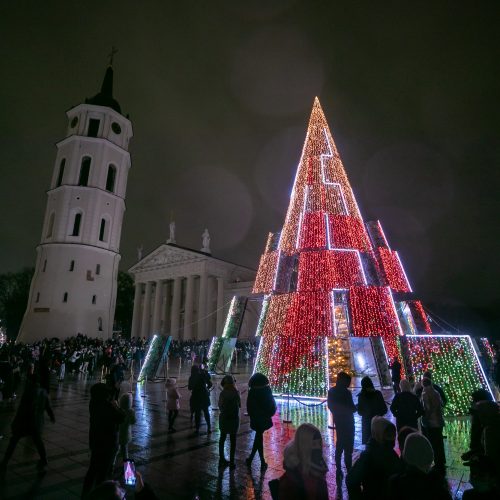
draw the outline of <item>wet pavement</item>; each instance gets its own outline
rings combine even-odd
[[[129,447],[129,456],[135,460],[138,469],[160,499],[271,499],[268,482],[282,474],[282,455],[284,446],[293,437],[296,427],[303,422],[313,423],[321,430],[325,445],[325,455],[329,468],[327,479],[331,498],[348,497],[344,489],[335,483],[334,452],[334,433],[328,426],[329,416],[325,406],[317,401],[308,401],[306,405],[294,401],[278,400],[278,411],[274,419],[274,427],[264,434],[265,457],[270,467],[262,473],[257,456],[251,470],[246,467],[244,461],[251,449],[254,434],[249,427],[249,419],[244,413],[247,383],[252,367],[246,364],[233,367],[242,396],[243,406],[236,455],[237,468],[233,471],[218,468],[218,412],[215,408],[218,395],[218,382],[212,394],[213,407],[211,413],[213,433],[208,435],[203,424],[200,436],[193,436],[189,412],[189,393],[186,387],[190,367],[187,363],[180,367],[175,360],[169,370],[169,376],[178,377],[178,384],[181,389],[181,410],[175,425],[177,433],[167,434],[167,416],[163,381],[144,384],[123,383],[122,390],[126,392],[133,390],[137,423],[133,429],[133,441]],[[30,498],[53,499],[79,498],[89,459],[88,446],[88,408],[90,386],[99,380],[80,374],[70,375],[61,383],[53,382],[51,396],[57,423],[52,424],[46,419],[44,437],[49,463],[45,475],[38,475],[36,469],[37,454],[33,444],[27,439],[21,440],[8,467],[0,492],[0,498],[7,500]],[[463,490],[468,488],[468,469],[462,466],[460,456],[467,448],[470,423],[467,418],[448,419],[445,429],[448,477],[453,497],[460,498]],[[15,404],[0,403],[0,434],[5,435],[0,441],[0,457],[4,454],[10,432],[10,423],[15,411]],[[357,417],[354,460],[362,449],[361,440],[360,421]],[[385,400],[390,401],[393,392],[385,391]],[[121,468],[117,466],[116,476],[121,478]],[[289,424],[282,420],[292,420]]]

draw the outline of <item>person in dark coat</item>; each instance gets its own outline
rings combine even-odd
[[[207,428],[207,434],[211,434],[211,427],[209,410],[210,404],[210,396],[209,389],[213,386],[208,372],[193,364],[191,371],[191,375],[188,382],[188,389],[191,391],[190,406],[195,415],[195,435],[199,435],[199,431],[201,423],[201,413],[203,412]]]
[[[403,464],[394,450],[396,435],[396,427],[384,417],[376,416],[372,418],[371,429],[371,437],[366,447],[352,467],[346,478],[346,484],[350,500],[378,500],[387,498],[389,478],[393,475],[402,472]]]
[[[0,378],[3,382],[2,389],[2,401],[8,401],[12,400],[14,393],[14,384],[13,367],[9,359],[9,354],[6,352],[1,355],[0,364]]]
[[[40,385],[37,375],[30,374],[27,379],[26,386],[17,411],[11,426],[12,434],[3,459],[0,465],[1,469],[5,469],[19,441],[23,437],[31,437],[39,453],[40,459],[37,465],[39,469],[43,469],[48,464],[45,447],[41,437],[44,420],[44,412],[48,414],[52,423],[55,423],[55,417],[46,391]]]
[[[249,390],[247,400],[247,412],[250,418],[250,428],[255,431],[254,442],[250,456],[246,460],[246,465],[250,466],[257,451],[261,462],[261,469],[265,470],[268,466],[264,459],[263,440],[263,433],[273,426],[272,417],[276,411],[276,404],[270,387],[268,378],[264,375],[260,373],[254,373],[249,381]]]
[[[402,456],[405,468],[404,471],[389,478],[389,485],[388,500],[451,500],[452,498],[447,483],[441,475],[437,474],[431,470],[434,456],[432,446],[424,436],[418,432],[414,432],[407,436]]]
[[[401,441],[399,437],[399,431],[405,426],[418,429],[418,418],[424,414],[422,405],[418,397],[411,392],[411,386],[408,380],[403,379],[400,383],[400,387],[401,391],[394,396],[390,409],[396,420],[396,425],[398,433],[398,441],[400,450],[403,450],[404,446],[404,440]]]
[[[354,447],[354,436],[355,432],[354,419],[354,414],[356,410],[349,387],[351,383],[351,378],[346,372],[338,372],[336,385],[328,391],[328,407],[332,414],[335,427],[336,439],[335,458],[337,482],[341,481],[343,477],[341,466],[342,453],[344,456],[344,462],[348,473],[352,466],[352,455]]]
[[[470,450],[461,455],[463,460],[468,460],[474,456],[484,455],[484,450],[482,440],[483,428],[478,412],[479,403],[483,401],[492,401],[492,396],[490,392],[484,389],[478,389],[471,394],[472,400],[472,404],[469,410],[471,417],[470,444]]]
[[[91,454],[89,468],[85,476],[82,493],[82,498],[85,498],[94,486],[111,477],[115,458],[118,450],[119,438],[119,426],[125,417],[125,413],[118,405],[117,401],[113,399],[108,387],[102,383],[97,383],[92,386],[91,391],[91,399],[89,405],[90,418],[89,437],[89,445]]]
[[[223,389],[220,394],[218,403],[220,411],[219,422],[220,433],[219,446],[219,466],[223,467],[229,465],[232,469],[236,467],[235,461],[236,439],[239,426],[241,401],[239,392],[236,387],[234,378],[230,375],[226,375],[221,381],[221,385]],[[229,463],[225,458],[224,449],[226,438],[229,433],[230,439],[230,458]]]
[[[362,444],[367,444],[371,436],[371,421],[374,416],[384,416],[387,412],[387,406],[384,400],[382,393],[374,388],[373,382],[369,376],[362,377],[361,384],[362,389],[358,396],[358,403],[357,407],[358,413],[362,418]]]
[[[399,384],[401,380],[401,370],[402,366],[396,356],[393,360],[392,364],[388,365],[391,371],[391,378],[392,380],[394,393],[396,394],[400,392],[400,389]]]
[[[114,400],[118,401],[120,390],[121,385],[124,380],[124,376],[125,366],[121,357],[117,357],[113,365],[111,366],[110,371],[106,378],[112,397]]]

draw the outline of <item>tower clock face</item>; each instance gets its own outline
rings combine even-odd
[[[79,118],[75,117],[71,120],[70,126],[72,127],[70,128],[75,128],[78,123],[78,119]]]
[[[121,133],[121,129],[120,125],[116,122],[113,122],[111,126],[112,129],[115,134],[119,134]]]

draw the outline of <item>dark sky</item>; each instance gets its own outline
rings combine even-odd
[[[178,245],[200,248],[203,229],[209,227],[213,255],[256,268],[268,233],[282,226],[314,96],[318,94],[365,220],[380,218],[392,247],[398,250],[414,289],[428,305],[447,312],[450,321],[463,327],[472,324],[480,331],[499,325],[499,207],[500,125],[499,40],[500,4],[496,2],[415,2],[215,1],[198,2],[78,1],[3,1],[0,5],[0,145],[0,273],[33,265],[55,156],[54,143],[63,138],[67,126],[64,111],[98,92],[111,44],[120,49],[115,58],[115,96],[133,123],[135,135],[130,148],[132,159],[121,247],[123,270],[135,261],[137,245],[149,252],[166,239],[171,209],[175,211]]]

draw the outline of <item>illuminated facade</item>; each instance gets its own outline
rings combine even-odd
[[[112,336],[120,255],[119,251],[128,174],[131,164],[128,148],[132,133],[131,121],[122,114],[120,106],[113,96],[113,71],[110,65],[106,71],[100,93],[66,112],[68,122],[65,138],[56,144],[57,150],[50,186],[47,192],[47,202],[40,243],[37,248],[37,257],[27,307],[17,340],[28,343],[48,337],[65,338],[79,333],[92,337],[108,338]]]

